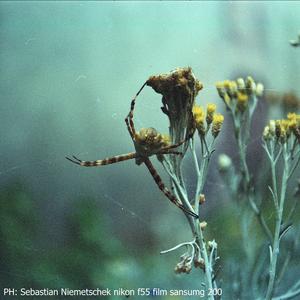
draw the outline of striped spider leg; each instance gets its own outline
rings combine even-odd
[[[169,189],[166,187],[161,178],[154,167],[149,158],[145,158],[144,162],[153,178],[158,187],[170,201],[183,211],[189,215],[190,215],[195,218],[199,218],[199,216],[195,213],[192,211],[188,209],[179,201],[175,195],[171,193]]]
[[[133,115],[135,103],[136,99],[146,85],[147,83],[146,81],[139,90],[134,97],[131,102],[130,108],[130,112],[128,114],[125,119],[125,122],[127,126],[127,128],[132,139],[134,140],[135,133],[135,129],[133,119]]]
[[[80,159],[73,155],[72,158],[66,157],[66,159],[67,159],[73,163],[77,164],[81,166],[89,167],[100,166],[111,164],[119,162],[136,158],[136,154],[135,152],[131,152],[131,153],[124,154],[111,157],[100,160],[90,161],[84,161]]]
[[[154,128],[142,128],[139,132],[135,131],[133,120],[133,112],[136,98],[142,90],[146,84],[146,82],[133,99],[131,103],[131,109],[125,120],[129,133],[133,141],[136,152],[133,152],[100,160],[90,161],[85,161],[81,160],[75,156],[71,156],[73,158],[65,157],[70,161],[78,165],[86,167],[92,167],[106,165],[115,163],[127,160],[134,159],[137,165],[145,164],[158,187],[170,201],[186,213],[198,219],[198,215],[186,208],[169,190],[165,185],[152,164],[149,157],[153,155],[160,155],[167,154],[182,155],[182,153],[173,149],[175,149],[186,141],[186,140],[176,144],[170,144],[169,138],[166,136],[157,132]]]
[[[135,147],[138,153],[139,144],[143,144],[143,139],[149,139],[149,141],[156,139],[165,139],[164,143],[164,147],[159,150],[155,155],[168,154],[176,154],[181,155],[183,153],[171,150],[178,147],[187,141],[191,137],[189,136],[184,140],[176,144],[170,145],[168,139],[164,136],[160,134],[153,128],[142,129],[139,133],[136,133],[133,120],[133,115],[135,104],[136,99],[143,89],[147,83],[146,81],[132,100],[130,107],[130,111],[125,120],[129,133],[133,140]],[[136,159],[137,164],[145,163],[150,173],[158,187],[170,201],[186,213],[196,218],[199,218],[199,216],[182,205],[180,201],[173,195],[165,185],[162,180],[158,173],[151,162],[149,158],[149,154],[145,153],[141,162]],[[141,142],[137,145],[137,141]]]
[[[66,157],[66,159],[67,159],[73,163],[77,164],[81,166],[89,167],[106,165],[115,163],[127,160],[133,159],[137,157],[137,153],[133,152],[125,154],[111,157],[100,160],[90,161],[84,161],[80,159],[73,155],[72,158]],[[134,140],[134,136],[135,132],[133,121],[133,113],[135,102],[136,99],[146,85],[146,81],[136,94],[134,98],[132,99],[131,104],[131,108],[129,113],[125,120],[127,127],[128,130],[132,139]]]

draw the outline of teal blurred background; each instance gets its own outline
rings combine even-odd
[[[80,168],[68,162],[64,156],[74,154],[87,161],[133,151],[133,146],[125,125],[124,118],[128,112],[131,98],[150,75],[168,72],[176,67],[191,66],[195,74],[205,85],[198,98],[198,103],[215,102],[221,112],[223,107],[214,87],[216,81],[248,74],[263,82],[266,88],[276,93],[293,91],[299,94],[300,72],[300,51],[291,47],[287,41],[295,38],[300,28],[300,2],[258,2],[80,2],[24,2],[0,2],[0,89],[1,93],[0,128],[0,287],[71,288],[101,287],[118,288],[158,287],[163,288],[200,288],[201,272],[197,270],[188,275],[175,275],[173,269],[181,253],[160,256],[159,252],[191,238],[188,225],[181,212],[169,203],[156,187],[145,167],[138,167],[131,161],[100,168]],[[209,223],[208,238],[214,238],[219,242],[222,260],[237,258],[240,252],[228,240],[239,236],[238,230],[226,192],[226,188],[219,177],[216,164],[217,154],[223,152],[234,155],[230,125],[225,123],[225,130],[218,142],[215,158],[211,165],[209,179],[205,188],[210,197],[202,216]],[[167,133],[167,121],[160,109],[160,96],[148,88],[140,96],[135,113],[135,123],[138,128],[152,126]],[[257,134],[251,155],[261,162],[260,132],[268,115],[280,117],[282,111],[263,102],[259,104],[254,130]],[[185,170],[190,190],[195,188],[192,166],[187,156]],[[252,171],[257,172],[257,165],[253,162]],[[222,284],[226,286],[225,269]]]

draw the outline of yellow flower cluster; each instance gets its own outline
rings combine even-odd
[[[215,114],[216,109],[216,105],[214,104],[209,104],[207,105],[206,114],[203,108],[197,105],[194,105],[192,110],[194,119],[195,126],[201,136],[205,136],[205,135],[209,128],[212,123],[212,129],[211,131],[213,136],[216,137],[219,133],[221,129],[224,120],[224,116],[221,114]]]
[[[248,76],[245,81],[243,78],[239,78],[235,81],[226,80],[222,82],[217,82],[216,87],[220,97],[222,98],[224,102],[227,107],[236,108],[238,111],[243,112],[247,109],[249,100],[250,97],[255,96],[262,96],[264,87],[260,82],[256,84],[252,77]]]
[[[287,119],[275,120],[271,120],[268,125],[264,128],[263,137],[266,140],[279,139],[282,143],[286,142],[288,138],[292,135],[294,135],[299,142],[300,144],[300,116],[295,113],[290,113],[287,115]]]

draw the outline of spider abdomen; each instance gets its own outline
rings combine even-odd
[[[166,135],[160,134],[155,128],[149,127],[151,128],[143,128],[138,132],[136,132],[135,137],[135,146],[137,153],[138,153],[142,156],[148,157],[149,156],[157,153],[164,147],[168,145],[169,145],[170,141],[169,137]]]

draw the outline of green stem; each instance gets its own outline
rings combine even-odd
[[[199,246],[201,250],[202,255],[204,260],[205,266],[206,287],[206,291],[212,291],[213,287],[212,276],[212,266],[209,260],[209,257],[207,251],[206,244],[205,240],[203,236],[203,233],[200,227],[200,223],[198,219],[196,222],[196,231],[197,233],[196,238],[196,242]],[[209,298],[207,299],[214,300],[214,296],[212,294],[207,297]]]
[[[278,197],[277,186],[276,169],[276,164],[273,162],[271,162],[271,170],[272,182],[273,198],[276,211],[280,210],[279,209]]]
[[[211,150],[209,149],[206,155],[203,155],[201,164],[199,167],[198,159],[196,154],[195,143],[192,139],[191,146],[192,154],[195,166],[197,178],[197,183],[195,195],[195,211],[198,215],[200,213],[199,208],[199,196],[203,189],[204,183],[206,178],[207,168],[211,153]],[[195,222],[196,242],[199,246],[204,260],[205,266],[206,289],[211,291],[213,287],[212,273],[213,271],[212,267],[212,263],[209,258],[207,251],[206,244],[200,225],[200,221],[196,220]],[[208,299],[214,300],[213,295],[209,295]]]
[[[203,152],[202,158],[200,166],[199,165],[195,147],[194,139],[191,143],[191,146],[192,154],[195,166],[197,178],[197,183],[195,195],[194,200],[195,210],[198,215],[200,213],[199,208],[199,197],[203,190],[205,181],[207,176],[208,167],[210,159],[212,152],[212,148],[214,141],[214,139],[209,147],[206,142],[205,137],[203,138],[200,137],[202,142],[201,145],[206,144],[205,149],[208,149],[207,150]]]
[[[257,206],[255,202],[253,192],[249,189],[251,189],[251,180],[249,171],[246,159],[246,147],[243,143],[242,139],[241,132],[238,127],[237,129],[236,127],[236,136],[238,144],[238,148],[240,161],[241,172],[243,176],[243,186],[244,192],[250,206],[258,220],[264,232],[270,241],[272,241],[272,234],[260,210]]]
[[[193,209],[189,201],[186,189],[180,183],[180,181],[176,174],[174,170],[173,165],[169,160],[168,158],[164,158],[164,160],[162,160],[162,164],[165,170],[171,179],[172,182],[175,188],[175,193],[180,199],[183,205],[189,210],[193,211]],[[187,214],[185,214],[187,218],[192,231],[195,236],[195,225],[191,216]]]
[[[201,227],[200,226],[200,219],[194,219],[190,216],[186,215],[188,219],[191,229],[195,238],[195,242],[198,246],[200,250],[202,256],[204,260],[205,268],[205,277],[206,287],[207,291],[211,291],[216,284],[213,280],[213,269],[212,262],[209,257],[208,251]],[[207,174],[209,160],[212,153],[212,149],[213,143],[208,147],[207,145],[202,156],[201,164],[199,167],[198,159],[196,153],[195,145],[193,139],[190,144],[195,165],[197,178],[197,184],[195,198],[195,212],[199,215],[199,196],[203,189],[203,188]],[[179,197],[184,206],[192,210],[192,209],[185,186],[182,183],[179,177],[179,173],[174,160],[170,160],[166,156],[161,162],[164,168],[170,177],[174,186],[176,193]],[[214,295],[208,295],[206,299],[214,300]]]
[[[275,286],[276,270],[278,257],[279,253],[280,239],[280,232],[283,214],[284,205],[287,187],[288,178],[289,174],[289,167],[288,156],[286,146],[286,144],[283,145],[284,149],[283,153],[284,161],[284,167],[281,185],[280,197],[279,202],[279,206],[275,207],[276,213],[276,220],[274,236],[271,258],[269,274],[269,279],[267,291],[265,300],[271,300],[273,295]],[[278,199],[277,187],[273,185],[273,190],[276,197]],[[276,184],[276,178],[272,178],[273,184]],[[272,177],[276,177],[275,172],[272,172]]]

